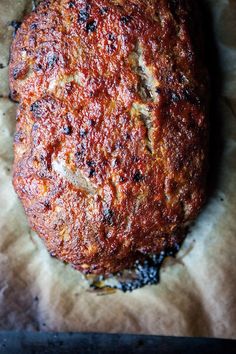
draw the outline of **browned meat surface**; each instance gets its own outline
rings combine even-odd
[[[10,66],[10,82],[12,97],[19,102],[15,140],[14,187],[22,202],[31,226],[43,240],[52,254],[85,272],[106,273],[118,271],[130,266],[146,254],[158,253],[182,241],[185,235],[186,225],[196,217],[204,201],[205,187],[207,132],[207,74],[204,67],[196,17],[195,1],[173,0],[90,0],[59,0],[42,2],[35,11],[26,18],[17,33],[12,46]]]

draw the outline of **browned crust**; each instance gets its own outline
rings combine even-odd
[[[117,271],[130,265],[143,254],[159,252],[180,242],[184,236],[184,228],[198,213],[203,203],[205,191],[207,130],[206,113],[207,109],[207,76],[197,38],[190,30],[194,22],[191,1],[149,0],[110,1],[106,0],[76,1],[61,0],[57,1],[45,1],[25,19],[13,42],[10,66],[10,83],[12,96],[20,102],[17,115],[17,128],[15,139],[14,187],[23,204],[31,225],[44,241],[52,254],[85,272],[105,273]]]

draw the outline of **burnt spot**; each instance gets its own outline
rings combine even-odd
[[[31,111],[34,117],[38,119],[41,118],[42,114],[42,109],[40,101],[35,101],[30,107],[30,111]]]
[[[120,21],[121,23],[126,25],[130,23],[131,19],[132,19],[130,15],[125,15],[127,16],[122,16],[120,19]]]
[[[108,36],[108,38],[110,41],[114,41],[116,39],[115,34],[111,33],[109,33]]]
[[[113,219],[114,215],[113,211],[109,208],[104,208],[103,211],[103,222],[107,224],[112,225],[113,223]]]
[[[36,23],[32,23],[30,26],[30,30],[34,30],[37,29],[37,24]]]
[[[81,160],[82,156],[84,155],[86,150],[86,146],[82,143],[81,145],[77,146],[77,151],[75,153],[75,157],[77,161]]]
[[[14,143],[19,143],[23,141],[23,135],[22,131],[18,131],[20,132],[16,132],[14,135]]]
[[[85,138],[86,137],[88,133],[85,129],[81,128],[79,133],[80,135],[80,137]]]
[[[137,156],[133,155],[131,158],[133,163],[134,162],[135,163],[139,161],[141,159]]]
[[[133,177],[133,181],[136,182],[141,182],[143,180],[143,176],[139,170],[138,170],[134,173]]]
[[[116,49],[116,46],[114,44],[111,44],[107,45],[106,49],[108,54],[112,54]]]
[[[43,69],[41,64],[34,64],[33,69],[35,72],[43,71],[41,70]]]
[[[17,91],[16,90],[12,90],[9,94],[8,96],[9,100],[15,103],[18,103],[17,98]]]
[[[9,100],[15,103],[18,103],[19,102],[18,99],[17,91],[16,90],[12,90],[9,94],[8,96]]]
[[[49,210],[51,206],[49,201],[47,199],[46,202],[45,200],[43,204],[46,210]]]
[[[120,161],[119,158],[115,158],[112,162],[112,167],[115,168],[119,165]]]
[[[72,127],[68,125],[64,125],[62,130],[63,132],[63,134],[67,135],[71,135],[72,133]]]
[[[38,123],[34,123],[32,127],[32,131],[36,131],[39,127],[39,124]]]
[[[11,21],[10,26],[11,24],[11,28],[12,26],[14,30],[13,31],[13,37],[15,37],[17,32],[20,27],[22,23],[22,22],[16,20],[12,20],[14,21]]]
[[[178,21],[178,12],[180,4],[180,0],[169,0],[168,2],[168,6],[172,14],[176,21],[177,19]]]
[[[28,42],[30,47],[35,47],[36,45],[36,36],[34,35],[32,35],[29,37],[29,41]]]
[[[51,251],[53,252],[49,252],[50,256],[53,258],[57,257],[56,256],[55,252]]]
[[[0,69],[3,69],[4,67],[4,66],[1,62],[0,64]]]
[[[57,54],[53,53],[48,53],[47,58],[47,66],[49,69],[53,68],[56,63],[57,63],[58,59],[58,58]]]
[[[89,126],[94,127],[96,124],[95,120],[91,119],[90,119],[88,123],[89,123]]]
[[[90,160],[89,159],[86,163],[88,167],[92,167],[96,166],[96,163],[94,161]]]
[[[86,25],[85,29],[87,33],[92,32],[94,32],[96,30],[97,26],[97,22],[96,20],[92,20],[90,21],[86,24]]]
[[[16,80],[18,78],[20,71],[21,70],[17,67],[13,69],[13,78]]]
[[[75,1],[69,1],[68,6],[70,8],[76,7],[75,6]]]
[[[90,16],[89,11],[89,7],[88,4],[85,8],[80,10],[78,16],[78,22],[80,23],[84,23],[88,21],[86,20],[88,20]]]
[[[190,89],[184,89],[182,93],[184,100],[185,100],[190,103],[193,104],[200,104],[200,100],[199,97],[197,97],[195,93]]]
[[[19,79],[23,79],[26,75],[28,71],[28,66],[26,62],[20,62],[13,70],[12,74],[14,79],[15,80]]]
[[[104,14],[108,13],[108,9],[109,11],[108,7],[102,7],[99,11],[99,13],[102,15],[106,15]]]
[[[121,142],[117,142],[114,147],[116,149],[122,149],[123,147],[122,143]]]
[[[180,101],[181,99],[180,95],[176,92],[171,90],[170,89],[169,95],[172,102],[176,103]]]
[[[91,178],[94,176],[95,176],[96,173],[95,168],[91,167],[93,168],[90,168],[89,172],[88,177]]]

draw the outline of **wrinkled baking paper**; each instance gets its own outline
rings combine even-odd
[[[213,151],[214,164],[219,166],[212,174],[213,191],[204,210],[193,227],[176,259],[170,259],[165,262],[161,272],[161,283],[156,286],[150,286],[128,293],[117,291],[113,294],[100,296],[89,291],[89,287],[79,272],[50,257],[39,238],[30,230],[23,210],[12,187],[13,135],[15,127],[15,119],[16,105],[8,99],[8,66],[9,50],[13,29],[9,25],[12,20],[20,20],[31,7],[31,1],[23,0],[0,0],[0,172],[0,330],[6,330],[75,331],[118,332],[187,336],[206,336],[236,338],[235,278],[236,258],[235,252],[236,246],[236,23],[236,0],[206,0],[214,19],[213,24],[218,46],[222,74],[221,96],[217,100],[221,113],[221,121],[212,121],[214,143],[220,142],[221,149]]]

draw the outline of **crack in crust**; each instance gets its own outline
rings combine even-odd
[[[98,192],[96,188],[90,181],[81,171],[77,169],[75,173],[70,169],[66,163],[60,160],[55,160],[53,161],[52,162],[52,168],[57,174],[63,178],[68,182],[78,189],[83,191],[89,194],[94,195]]]
[[[134,102],[131,109],[131,116],[137,116],[143,123],[146,128],[147,133],[146,134],[147,137],[146,142],[146,147],[149,153],[153,154],[153,143],[152,138],[153,128],[152,130],[153,125],[152,118],[153,120],[152,115],[148,106],[148,105],[137,103],[139,102]]]
[[[159,83],[155,76],[153,72],[153,67],[147,65],[145,61],[144,54],[144,50],[140,42],[138,41],[135,46],[135,50],[131,53],[130,58],[131,56],[132,67],[133,71],[137,74],[139,78],[138,91],[143,102],[155,102],[157,99],[157,93],[156,91],[159,85]]]

